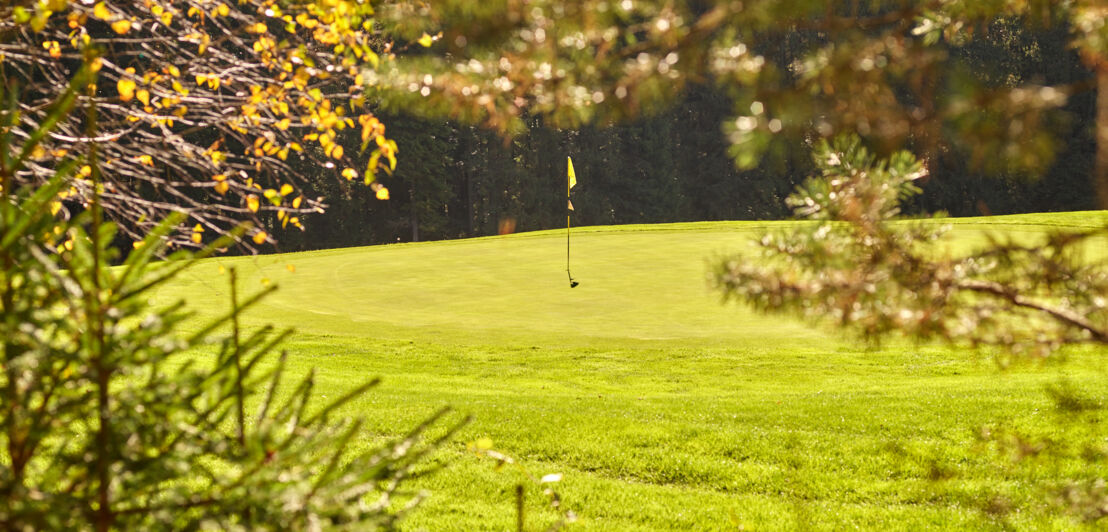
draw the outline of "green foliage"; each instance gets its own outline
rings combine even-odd
[[[939,323],[928,305],[941,304],[946,286],[933,284],[926,274],[913,270],[921,246],[936,240],[942,234],[942,226],[917,224],[892,231],[884,223],[899,213],[900,201],[918,192],[915,182],[926,175],[926,169],[907,152],[899,152],[887,160],[877,160],[856,137],[849,136],[818,144],[812,157],[821,174],[806,181],[787,201],[799,216],[820,222],[800,229],[767,234],[758,241],[767,263],[738,256],[720,261],[715,271],[715,284],[728,296],[748,301],[760,310],[787,310],[811,318],[829,318],[857,328],[870,337],[901,329],[912,323],[919,334],[930,334]],[[877,267],[887,262],[891,265],[887,269]]]
[[[0,349],[0,427],[0,527],[11,530],[56,529],[87,530],[130,529],[253,529],[392,528],[422,496],[405,488],[410,478],[430,469],[420,462],[460,426],[455,424],[433,442],[421,443],[421,434],[446,414],[442,410],[403,435],[381,445],[355,450],[346,445],[361,433],[364,421],[336,415],[338,408],[364,395],[377,381],[362,382],[321,405],[312,400],[316,379],[311,375],[287,384],[284,355],[274,366],[270,352],[289,334],[266,328],[248,334],[240,328],[240,315],[272,290],[240,300],[233,270],[230,276],[231,309],[192,330],[181,327],[190,315],[179,300],[163,307],[151,304],[150,297],[181,273],[197,256],[179,254],[157,261],[181,216],[174,216],[157,226],[117,268],[108,267],[119,255],[111,246],[116,227],[101,221],[97,148],[92,145],[88,161],[64,161],[51,179],[35,187],[12,188],[12,174],[23,171],[22,158],[5,159],[0,209]],[[88,163],[94,192],[87,211],[64,221],[51,206],[60,190],[69,185],[74,165]],[[88,80],[79,75],[27,142],[46,136],[56,118],[70,111],[73,92]],[[199,363],[187,352],[202,346],[215,346],[219,354],[209,363]],[[207,247],[205,254],[227,244],[242,231]],[[5,134],[0,153],[12,153]],[[3,118],[10,122],[14,114],[10,108]],[[230,336],[216,334],[230,326]]]
[[[865,148],[858,136],[841,136],[832,141],[820,140],[813,152],[813,159],[820,176],[806,181],[786,202],[801,217],[823,221],[841,221],[858,219],[862,217],[876,220],[890,218],[900,214],[899,203],[921,191],[914,183],[927,175],[926,169],[907,151],[896,152],[887,160],[879,160]]]

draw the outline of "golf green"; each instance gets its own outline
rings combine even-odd
[[[363,447],[406,431],[443,405],[474,418],[433,460],[447,467],[416,482],[431,495],[405,523],[410,530],[513,530],[516,522],[514,488],[524,473],[467,451],[466,443],[486,439],[534,476],[562,473],[555,487],[580,530],[930,528],[1068,528],[1076,523],[1049,511],[1039,480],[1096,473],[1078,456],[1030,473],[1002,466],[975,440],[981,426],[999,423],[1054,434],[1062,418],[1043,390],[1060,382],[1104,402],[1108,383],[1104,349],[1072,350],[1064,361],[1033,361],[1001,370],[987,354],[892,339],[880,347],[863,345],[829,328],[723,304],[705,281],[709,263],[721,253],[750,252],[750,239],[766,228],[788,229],[793,222],[717,222],[574,228],[572,274],[581,285],[570,289],[565,269],[565,231],[549,231],[455,241],[392,245],[201,261],[155,297],[160,305],[184,298],[201,319],[227,310],[227,268],[236,268],[246,292],[277,284],[279,290],[248,312],[246,324],[296,328],[297,333],[285,347],[295,370],[318,369],[318,395],[335,395],[374,375],[384,382],[345,411],[366,418],[369,432],[355,444]],[[1108,217],[1101,211],[950,220],[952,254],[984,243],[990,234],[1031,241],[1052,230],[1102,225]],[[557,518],[539,489],[528,483],[527,530],[542,530]],[[997,510],[1000,499],[1013,510]],[[1102,479],[1108,464],[1097,463]]]

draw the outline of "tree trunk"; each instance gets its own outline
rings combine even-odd
[[[1096,132],[1096,160],[1094,174],[1094,185],[1097,193],[1098,207],[1102,209],[1108,209],[1108,59],[1103,59],[1096,65],[1097,85],[1097,116],[1095,124]]]
[[[410,205],[410,215],[409,219],[411,232],[411,242],[419,242],[419,219],[416,200],[415,179],[409,179]]]
[[[474,134],[471,128],[466,128],[460,131],[463,131],[463,171],[465,186],[466,216],[466,237],[472,237],[477,236],[475,233],[474,192],[473,173],[471,167],[475,162],[476,158],[470,154],[472,153],[471,140]]]

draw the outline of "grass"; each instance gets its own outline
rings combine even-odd
[[[929,528],[988,528],[1061,529],[1075,524],[1046,512],[1032,479],[1081,473],[1081,460],[1062,460],[1015,472],[976,447],[975,429],[997,422],[1057,435],[1058,414],[1043,389],[1063,380],[1103,403],[1108,382],[1103,351],[1073,351],[1066,363],[1040,362],[999,370],[988,356],[893,340],[878,349],[860,345],[828,329],[721,304],[704,282],[708,263],[715,254],[746,250],[751,236],[768,227],[788,228],[788,223],[726,222],[583,228],[573,234],[573,273],[582,286],[567,287],[564,232],[551,231],[458,241],[354,248],[297,254],[203,260],[157,299],[166,304],[183,297],[203,315],[214,316],[226,308],[226,279],[219,267],[236,267],[249,286],[277,283],[281,289],[250,312],[248,323],[295,327],[299,332],[287,346],[295,370],[318,369],[318,395],[338,394],[371,376],[383,376],[383,384],[346,410],[367,418],[370,431],[357,445],[368,445],[406,430],[445,404],[475,418],[454,443],[436,456],[447,468],[418,482],[433,495],[405,526],[435,530],[513,530],[515,521],[513,490],[521,474],[465,451],[465,442],[487,438],[534,474],[564,473],[558,489],[581,530]],[[1086,227],[1105,218],[1102,212],[952,220],[952,250],[977,246],[989,231],[1028,240],[1060,226]],[[528,528],[537,529],[555,519],[536,489],[528,488]],[[1000,512],[1006,503],[1021,511]]]

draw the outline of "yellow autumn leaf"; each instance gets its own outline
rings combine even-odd
[[[290,194],[294,191],[294,188],[289,184],[283,184],[280,190],[280,195],[282,196],[286,196]]]
[[[117,83],[117,90],[121,101],[126,102],[130,101],[134,97],[136,84],[132,79],[126,78],[120,78]]]
[[[229,190],[229,184],[225,181],[220,181],[215,185],[214,189],[218,194],[223,195]]]
[[[425,47],[429,47],[433,44],[433,39],[428,33],[423,33],[423,35],[418,39],[418,43]]]
[[[252,212],[257,212],[259,208],[260,204],[258,197],[252,194],[247,196],[246,200],[247,208]]]
[[[379,200],[389,200],[389,190],[383,186],[376,190],[376,198]]]
[[[111,23],[111,27],[116,33],[121,35],[129,32],[131,28],[131,21],[127,19],[122,19],[115,22]]]
[[[299,196],[293,200],[292,205],[293,209],[297,209],[299,208],[301,204],[303,199],[302,196]]]
[[[150,100],[150,94],[148,90],[144,89],[140,89],[135,92],[135,96],[145,105],[143,106],[149,106]]]
[[[94,6],[93,13],[94,17],[100,20],[106,21],[111,19],[112,15],[104,2],[99,2]]]
[[[331,153],[331,157],[335,159],[341,159],[343,155],[344,151],[342,146],[335,144]]]
[[[379,151],[374,151],[367,162],[366,176],[367,180],[373,175],[375,174],[377,169],[379,165],[380,153]]]
[[[149,155],[142,155],[135,158],[139,163],[146,166],[153,166],[154,164],[152,157]]]
[[[216,9],[216,13],[220,16],[228,16],[230,12],[229,7],[225,4],[221,3]]]
[[[255,233],[252,238],[255,243],[260,245],[266,242],[267,238],[267,234],[263,231],[258,231],[260,232]]]
[[[182,96],[189,96],[190,91],[182,85],[176,80],[173,80],[171,84],[173,89]]]
[[[296,269],[296,267],[292,264],[288,264],[287,263],[286,268],[290,273],[295,273]]]
[[[346,168],[342,171],[341,175],[347,179],[347,180],[351,180],[358,176],[358,172],[352,168]]]

